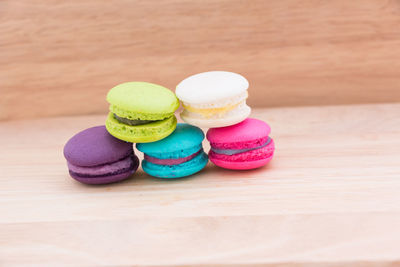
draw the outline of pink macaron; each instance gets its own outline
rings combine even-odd
[[[272,159],[275,147],[273,139],[269,137],[271,129],[269,125],[263,121],[252,118],[247,118],[247,119],[237,124],[225,127],[209,129],[206,136],[210,143],[211,149],[209,152],[209,159],[216,165],[223,168],[237,170],[245,170],[258,168],[264,166]]]

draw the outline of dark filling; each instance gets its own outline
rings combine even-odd
[[[146,154],[144,154],[144,159],[154,164],[163,165],[178,165],[187,162],[191,160],[204,151],[203,150],[202,147],[199,151],[193,154],[182,158],[162,159],[152,157]]]
[[[259,146],[251,148],[239,149],[219,149],[211,147],[211,150],[216,153],[219,154],[229,155],[229,156],[246,152],[262,148],[266,146],[270,143],[272,139],[269,136],[267,140],[264,144],[263,144]]]
[[[125,118],[120,117],[115,114],[113,114],[115,119],[122,123],[132,126],[142,125],[145,124],[153,122],[155,122],[156,121],[148,120],[132,120]]]
[[[117,171],[112,172],[99,175],[94,175],[78,173],[74,172],[70,170],[69,171],[70,174],[78,177],[87,178],[98,178],[116,175],[124,173],[135,169],[139,162],[139,160],[133,155],[135,154],[131,154],[130,156],[132,160],[132,161],[129,167],[121,169]]]

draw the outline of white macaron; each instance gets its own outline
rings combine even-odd
[[[211,128],[229,126],[240,122],[244,120],[249,116],[251,111],[250,107],[246,105],[246,100],[248,96],[247,90],[249,86],[248,80],[239,74],[223,71],[211,71],[193,75],[185,79],[176,86],[176,95],[182,102],[184,109],[180,115],[185,122],[201,127]]]

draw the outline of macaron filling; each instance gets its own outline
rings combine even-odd
[[[122,174],[131,171],[133,171],[138,163],[135,156],[132,152],[131,154],[118,161],[95,166],[88,167],[80,166],[75,165],[69,162],[67,162],[70,174],[75,176],[89,178],[106,177],[106,176]]]
[[[152,120],[150,121],[163,120],[169,118],[174,115],[174,112],[151,113],[150,113],[143,111],[142,112],[136,111],[132,111],[110,104],[110,105],[109,109],[112,114],[116,114],[118,117],[125,118],[132,120]],[[179,102],[176,107],[176,110],[179,106]]]
[[[221,116],[237,108],[242,103],[238,103],[236,104],[230,105],[223,107],[206,109],[202,109],[193,107],[192,106],[183,104],[183,106],[186,110],[190,112],[199,114],[203,117],[208,118],[210,118],[218,114]]]
[[[265,143],[261,145],[252,148],[236,149],[222,149],[211,147],[211,150],[216,153],[219,154],[229,155],[229,156],[237,154],[243,153],[254,150],[262,148],[270,144],[270,143],[272,139],[269,137],[268,137]]]
[[[211,118],[217,115],[221,117],[230,112],[246,104],[246,99],[248,96],[247,90],[241,94],[231,99],[227,99],[227,101],[220,101],[223,102],[227,102],[222,105],[220,103],[200,104],[196,104],[190,103],[183,101],[182,105],[183,105],[184,109],[191,113],[197,114],[205,118]]]
[[[158,120],[139,120],[141,119],[133,120],[125,118],[119,116],[114,113],[113,114],[115,119],[120,122],[131,126],[134,126],[146,124],[157,121]]]
[[[274,143],[272,139],[271,142],[267,145],[261,148],[256,149],[241,153],[230,155],[221,154],[217,153],[210,149],[209,156],[212,162],[214,160],[219,160],[227,162],[247,162],[261,160],[265,159],[270,158],[273,156],[274,150]]]
[[[146,154],[144,154],[144,159],[154,164],[163,165],[177,165],[191,160],[204,151],[203,150],[201,147],[201,149],[197,151],[197,152],[186,157],[180,158],[172,158],[162,159],[150,156]]]

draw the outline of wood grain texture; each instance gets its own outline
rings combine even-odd
[[[90,116],[5,122],[0,124],[0,264],[6,266],[33,264],[44,266],[76,265],[135,266],[379,266],[396,266],[400,264],[400,193],[400,104],[288,108],[256,110],[253,115],[270,123],[277,148],[275,157],[268,166],[257,170],[237,172],[220,169],[210,163],[205,170],[187,179],[165,181],[149,177],[140,170],[129,180],[118,184],[103,186],[87,186],[80,184],[69,177],[62,151],[64,143],[79,130],[103,123],[105,116]]]
[[[353,1],[341,0],[328,1],[298,0],[264,1],[221,0],[191,1],[187,0],[149,1],[127,0],[93,0],[71,1],[41,0],[2,0],[0,4],[0,119],[8,119],[63,115],[102,114],[107,108],[104,95],[112,87],[122,82],[135,80],[155,82],[173,89],[179,81],[191,74],[209,70],[229,70],[241,73],[249,79],[251,85],[249,103],[254,106],[317,105],[400,101],[400,1],[357,0]]]

